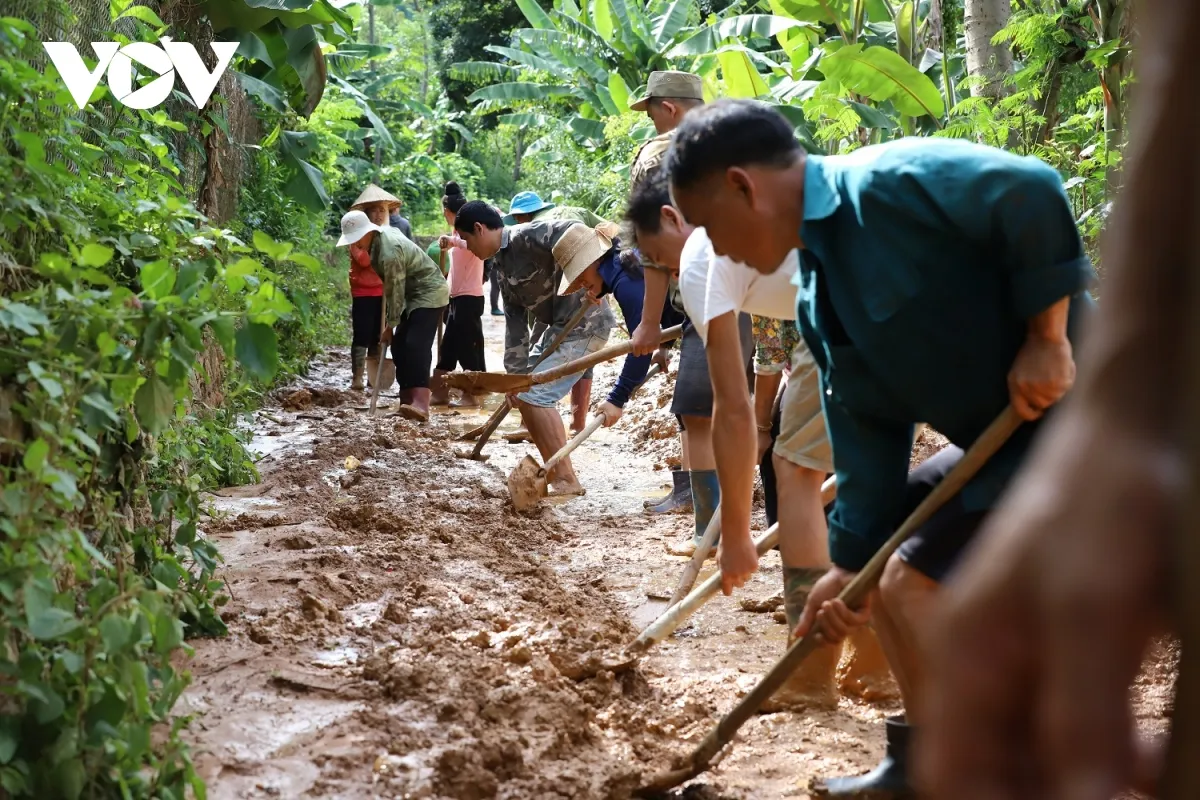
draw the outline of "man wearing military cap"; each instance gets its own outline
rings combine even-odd
[[[702,79],[696,74],[675,71],[655,71],[648,78],[645,94],[630,105],[632,111],[644,111],[653,123],[658,135],[644,144],[636,154],[631,171],[631,190],[639,185],[661,162],[669,149],[673,133],[688,112],[704,104]],[[637,355],[645,355],[657,348],[661,332],[660,320],[669,294],[674,308],[682,315],[683,309],[675,277],[643,259],[643,265],[652,268],[645,270],[645,290],[641,323],[631,336]],[[680,418],[682,459],[680,469],[673,472],[673,484],[671,492],[661,499],[647,502],[647,510],[652,513],[686,512],[691,510],[692,502],[689,473],[692,468],[690,438]],[[698,434],[698,444],[703,452],[711,451],[703,432]],[[695,363],[704,363],[702,356]],[[660,359],[666,360],[665,350]],[[701,466],[707,465],[702,457]]]
[[[636,185],[648,171],[659,163],[669,147],[672,133],[690,110],[704,103],[702,79],[698,75],[677,71],[658,71],[650,73],[645,94],[630,105],[632,111],[644,111],[653,123],[658,135],[646,143],[637,153],[631,173],[631,183]]]

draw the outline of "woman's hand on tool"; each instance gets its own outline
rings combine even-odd
[[[603,427],[612,427],[621,417],[624,410],[607,401],[601,404],[597,412],[604,417]]]
[[[1151,636],[1162,628],[1169,591],[1169,536],[1187,477],[1177,446],[1137,433],[1120,411],[1098,416],[1083,403],[1063,410],[1003,502],[977,536],[977,545],[948,581],[932,633],[921,761],[922,797],[945,800],[985,796],[1002,800],[1042,797],[1106,800],[1131,784],[1148,785],[1155,776],[1156,748],[1137,741],[1127,695]]]
[[[633,348],[633,354],[640,356],[649,355],[659,348],[662,330],[659,324],[643,319],[634,331],[631,337]]]
[[[718,549],[718,562],[721,572],[721,587],[724,596],[730,596],[734,589],[742,587],[758,569],[758,556],[755,544],[748,529],[741,535],[737,535],[730,531],[723,531]]]
[[[393,337],[393,332],[390,326],[385,325],[381,331],[380,336],[380,344],[387,346],[391,344]]]
[[[668,347],[660,345],[659,349],[655,353],[651,361],[651,365],[658,365],[662,373],[668,373],[670,364],[670,351]]]
[[[815,626],[820,640],[830,645],[843,641],[854,628],[868,624],[870,620],[869,602],[858,611],[850,609],[838,596],[858,573],[834,566],[812,587],[801,618],[793,635],[799,637],[807,635]]]

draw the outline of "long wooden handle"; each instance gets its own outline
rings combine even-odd
[[[550,470],[602,426],[605,420],[604,415],[597,415],[577,434],[562,448],[547,460],[541,470],[543,474]],[[630,394],[630,398],[649,380],[662,371],[661,365],[654,364],[639,384]]]
[[[472,458],[477,458],[488,440],[512,408],[511,400],[506,399],[488,421],[479,431],[477,442],[472,452]],[[541,363],[560,346],[567,336],[583,319],[588,309],[585,303],[567,322],[560,332],[546,349],[539,356],[535,363],[535,367]]]
[[[918,506],[839,595],[840,599],[852,608],[860,607],[877,584],[887,562],[897,549],[943,505],[963,488],[1019,427],[1022,420],[1009,405],[979,437],[947,475]],[[737,731],[783,684],[799,665],[818,645],[816,629],[811,631],[795,642],[749,694],[727,713],[690,755],[687,766],[661,775],[645,787],[638,790],[640,796],[669,789],[705,771],[719,751],[732,740]]]
[[[699,573],[721,530],[721,510],[719,503],[708,523],[700,543],[697,547],[685,568],[678,585],[668,603],[668,609],[676,604],[691,592]]]
[[[380,342],[378,346],[380,355],[375,382],[373,389],[370,405],[369,416],[375,416],[379,397],[381,392],[382,380],[388,347]],[[388,325],[386,316],[387,306],[386,294],[381,299],[381,337],[383,327]]]
[[[563,377],[575,374],[601,363],[632,352],[634,342],[628,341],[624,343],[607,347],[573,361],[540,373],[531,373],[530,377],[533,385],[549,383]],[[682,325],[678,325],[663,331],[660,340],[660,344],[678,338],[682,333]]]
[[[669,636],[686,620],[716,594],[721,586],[721,573],[719,569],[698,587],[691,591],[678,603],[669,605],[667,611],[643,630],[625,651],[628,656],[639,656]],[[778,544],[778,524],[774,524],[754,541],[757,553],[761,558]],[[822,501],[825,506],[832,500],[836,492],[836,479],[831,477],[822,485]]]

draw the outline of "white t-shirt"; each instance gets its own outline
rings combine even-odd
[[[704,228],[697,228],[689,237],[681,253],[679,282],[680,292],[687,314],[703,341],[707,342],[708,325],[713,319],[730,312],[743,312],[762,317],[795,321],[797,288],[792,281],[798,270],[798,253],[794,249],[776,272],[765,275],[746,265],[723,256],[716,256]]]

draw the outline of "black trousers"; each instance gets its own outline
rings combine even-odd
[[[409,311],[402,318],[399,326],[395,329],[391,346],[400,390],[428,388],[433,358],[433,348],[438,326],[438,322],[446,307],[437,308],[420,308]]]
[[[500,295],[500,284],[497,276],[494,270],[493,270],[489,280],[490,292],[490,309],[494,311],[501,308]]]
[[[359,348],[366,348],[370,357],[378,356],[380,335],[383,323],[382,316],[382,297],[353,297],[351,309],[352,321],[352,347]]]
[[[484,342],[482,319],[484,308],[484,298],[480,296],[461,295],[451,298],[442,341],[440,358],[437,364],[437,370],[449,372],[461,365],[462,369],[470,371],[485,371]]]

